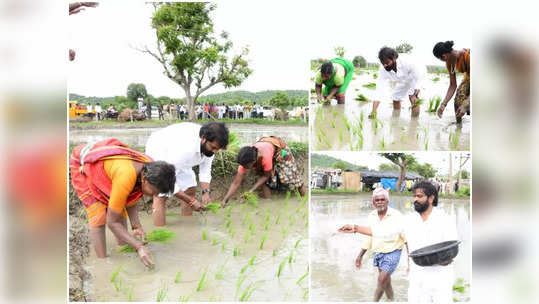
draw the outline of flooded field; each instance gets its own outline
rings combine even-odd
[[[306,198],[301,200],[292,194],[291,198],[280,197],[269,200],[260,200],[256,207],[250,203],[234,203],[215,214],[209,211],[189,217],[181,216],[179,208],[167,210],[167,222],[166,229],[175,233],[174,237],[166,243],[148,243],[156,266],[154,270],[147,270],[140,261],[136,253],[120,252],[111,232],[107,229],[107,249],[110,255],[105,259],[97,259],[92,249],[84,267],[91,273],[92,278],[86,282],[85,291],[96,301],[287,301],[306,301],[308,297],[308,205]],[[144,228],[147,233],[154,229],[150,216],[143,212],[140,216]]]
[[[392,100],[388,97],[381,101],[377,113],[377,119],[369,119],[368,117],[372,110],[372,99],[375,95],[375,89],[367,88],[362,86],[371,83],[377,83],[374,75],[378,72],[362,70],[360,75],[355,75],[346,92],[346,103],[342,105],[323,105],[315,104],[311,106],[312,124],[310,128],[314,150],[346,150],[350,151],[369,150],[408,150],[413,151],[424,150],[435,151],[458,150],[470,150],[470,140],[471,116],[465,115],[461,126],[456,125],[452,99],[448,104],[441,119],[433,112],[428,112],[430,99],[436,97],[444,98],[449,84],[449,76],[445,74],[428,74],[422,83],[422,91],[419,96],[423,99],[419,117],[411,117],[410,100],[406,97],[401,103],[401,111],[393,111]],[[355,100],[361,93],[369,101],[359,101]],[[316,94],[311,94],[311,102],[316,102]],[[458,76],[457,84],[462,80]]]
[[[308,142],[308,132],[305,126],[270,125],[252,124],[227,124],[230,131],[236,133],[241,145],[253,144],[257,139],[263,136],[278,135],[288,142],[294,141],[301,142]],[[97,141],[112,137],[117,138],[128,146],[145,146],[147,139],[152,133],[160,128],[140,128],[122,129],[118,128],[114,129],[109,129],[69,130],[70,145],[76,145],[90,141]]]
[[[354,301],[369,302],[373,300],[379,270],[373,265],[372,253],[368,251],[364,256],[362,267],[358,270],[355,266],[355,259],[361,250],[362,234],[339,234],[335,233],[339,227],[345,224],[353,224],[365,225],[367,221],[367,216],[373,209],[371,201],[371,195],[363,194],[359,195],[314,195],[311,199],[311,209],[312,223],[310,228],[311,248],[311,301]],[[459,278],[466,283],[470,283],[471,276],[470,269],[471,264],[470,215],[469,200],[440,198],[438,207],[447,212],[456,223],[459,238],[462,242],[459,247],[459,255],[454,259],[455,279],[456,283]],[[408,281],[406,275],[407,258],[406,250],[403,249],[399,265],[391,277],[396,302],[407,302]],[[411,197],[401,196],[392,196],[390,200],[390,206],[406,214],[414,211]],[[457,301],[470,301],[470,288],[465,288],[463,292],[453,291],[453,298]],[[381,300],[387,300],[384,294]]]

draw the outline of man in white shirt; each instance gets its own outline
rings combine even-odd
[[[97,103],[95,107],[96,117],[98,121],[101,120],[102,120],[101,113],[103,111],[101,107],[100,103]]]
[[[193,210],[198,211],[211,202],[210,195],[211,169],[214,154],[221,149],[226,149],[229,141],[229,132],[224,123],[209,123],[202,126],[193,123],[183,122],[185,123],[174,124],[152,133],[147,142],[145,153],[155,160],[162,160],[175,165],[176,179],[174,194],[181,202],[181,215],[191,216]],[[166,222],[166,195],[162,194],[153,197],[153,218],[155,226],[163,226]],[[195,198],[197,183],[195,174],[192,168],[199,165],[199,178],[202,196],[202,203]]]
[[[381,63],[381,66],[378,73],[378,77],[376,85],[376,98],[373,102],[373,108],[369,118],[375,118],[380,101],[384,97],[386,89],[389,85],[392,89],[393,109],[397,111],[401,109],[401,102],[407,95],[412,105],[412,116],[415,117],[419,116],[420,106],[415,104],[419,98],[420,91],[419,86],[420,82],[423,78],[426,67],[421,70],[419,66],[407,60],[400,58],[398,53],[394,49],[387,47],[383,47],[379,52],[378,56]]]
[[[456,224],[451,221],[450,217],[441,210],[435,208],[438,204],[438,193],[436,188],[431,182],[425,181],[421,181],[414,184],[412,188],[414,195],[414,209],[418,212],[409,215],[405,218],[404,231],[410,252],[427,246],[446,241],[457,240]],[[451,260],[439,265],[427,266],[419,266],[414,263],[410,264],[408,298],[408,302],[413,303],[452,303],[452,288],[454,281],[454,268]]]

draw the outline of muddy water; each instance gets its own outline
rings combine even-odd
[[[370,195],[350,195],[342,196],[332,195],[328,196],[321,195],[311,197],[311,211],[312,221],[310,226],[311,248],[311,301],[372,301],[376,287],[378,272],[377,268],[372,265],[372,255],[369,251],[364,256],[362,266],[359,270],[355,267],[355,260],[361,249],[362,235],[356,234],[335,234],[336,230],[343,225],[351,223],[362,225],[367,223],[367,216],[373,210]],[[455,221],[459,238],[462,242],[459,248],[459,255],[454,259],[455,279],[463,278],[466,282],[470,282],[471,251],[470,230],[470,209],[468,200],[441,198],[438,208],[443,209]],[[406,276],[407,254],[403,249],[399,265],[391,277],[396,301],[407,301],[408,280]],[[406,214],[414,211],[411,202],[411,197],[399,196],[392,196],[390,206]],[[464,293],[454,291],[453,297],[460,301],[468,301],[470,297],[470,292],[468,287]],[[382,300],[386,299],[384,294]]]
[[[292,141],[307,142],[308,138],[307,128],[303,126],[271,125],[249,124],[227,124],[231,132],[235,132],[238,136],[241,145],[254,143],[259,138],[263,136],[278,135],[288,142]],[[145,146],[147,139],[152,133],[160,128],[143,128],[119,129],[99,129],[77,130],[70,130],[69,135],[71,145],[76,145],[90,141],[97,141],[108,138],[113,137],[117,138],[129,146]]]
[[[375,97],[375,91],[361,86],[371,82],[376,83],[374,72],[370,71],[354,77],[348,88],[345,105],[312,105],[311,117],[314,117],[311,132],[315,150],[410,150],[414,151],[423,150],[439,151],[452,150],[470,150],[470,132],[471,116],[464,116],[462,126],[456,126],[452,99],[448,105],[441,120],[435,113],[428,113],[429,99],[434,96],[439,96],[444,99],[449,83],[449,79],[447,75],[428,74],[423,83],[423,88],[421,98],[425,100],[422,105],[419,117],[411,117],[410,103],[407,98],[401,102],[401,111],[394,111],[390,96],[381,101],[377,111],[377,121],[367,119],[372,110],[372,101],[366,102],[361,102],[354,100],[360,93],[370,100]],[[436,82],[431,80],[436,77],[441,79]],[[457,83],[462,79],[458,78]]]
[[[297,285],[298,280],[308,269],[308,236],[306,224],[308,219],[308,211],[307,204],[302,205],[298,199],[291,197],[287,205],[284,198],[261,201],[256,208],[246,204],[234,204],[230,213],[231,231],[226,226],[227,221],[226,212],[222,210],[216,215],[208,212],[190,217],[180,216],[180,209],[168,209],[166,229],[176,233],[175,237],[167,243],[152,243],[148,244],[157,267],[153,270],[147,270],[139,260],[136,253],[119,252],[112,233],[107,230],[107,245],[109,256],[105,259],[96,259],[93,248],[85,266],[93,276],[87,283],[86,289],[95,301],[128,301],[130,296],[133,301],[156,301],[159,291],[166,290],[164,300],[172,301],[185,300],[188,296],[190,301],[238,301],[251,283],[255,288],[249,300],[256,301],[303,301],[307,299],[308,276]],[[141,220],[146,232],[153,231],[151,217],[146,214],[140,214]],[[196,291],[201,277],[206,270],[207,282],[200,291]],[[118,267],[122,267],[113,284],[110,280],[111,275]],[[263,233],[268,233],[262,250],[259,248]],[[281,275],[277,277],[279,264],[286,259]],[[253,233],[246,242],[246,235],[252,224]],[[178,271],[182,272],[179,283],[174,283]],[[234,257],[234,248],[238,248],[240,254]],[[207,239],[202,239],[202,231],[206,231]],[[246,267],[254,255],[254,264]],[[265,230],[266,216],[269,218],[267,230]],[[292,261],[288,264],[288,258],[292,254]],[[280,224],[275,224],[278,217]]]

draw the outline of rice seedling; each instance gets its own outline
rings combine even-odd
[[[333,110],[332,115],[333,113],[333,119],[335,119],[337,117],[338,113],[336,110]]]
[[[294,251],[293,248],[290,252],[290,253],[286,259],[287,259],[289,264],[291,264],[293,260],[293,255]]]
[[[343,138],[343,134],[342,129],[339,129],[339,142],[342,143],[344,139]]]
[[[122,269],[123,266],[119,266],[111,275],[110,280],[111,283],[115,282],[116,278]]]
[[[166,242],[173,237],[174,237],[175,233],[170,231],[168,231],[165,229],[156,229],[150,233],[146,235],[146,241],[151,242]]]
[[[241,287],[241,286],[245,280],[246,280],[247,276],[246,274],[240,274],[236,282],[236,286],[235,297],[236,297]]]
[[[332,128],[336,128],[335,121],[333,120],[331,120],[331,124]]]
[[[217,203],[211,203],[207,205],[206,204],[205,208],[210,210],[212,213],[217,214],[219,211],[219,207],[220,209],[221,205]]]
[[[362,126],[364,119],[364,117],[365,115],[363,111],[361,111],[360,114],[360,123]]]
[[[358,94],[358,96],[354,99],[357,101],[364,102],[368,102],[369,100],[362,94]]]
[[[377,79],[378,78],[378,74],[376,73],[374,73],[373,76],[374,79]]]
[[[222,252],[226,251],[226,245],[224,239],[223,242],[221,244],[221,251],[224,251]]]
[[[382,135],[382,138],[380,144],[380,148],[381,150],[385,150],[386,149],[386,145],[384,137]]]
[[[370,83],[362,85],[364,87],[370,89],[375,89],[376,87],[376,83],[370,82]]]
[[[248,243],[249,240],[251,235],[251,231],[249,230],[247,230],[245,234],[244,241],[246,243]]]
[[[307,267],[307,269],[306,273],[301,276],[297,281],[297,282],[295,283],[299,285],[301,281],[305,279],[309,274],[309,267]]]
[[[321,134],[319,133],[317,134],[318,142],[321,143],[322,143]]]
[[[228,219],[226,222],[225,226],[227,229],[230,228],[232,222],[231,219]]]
[[[420,99],[422,98],[418,99],[417,99],[415,103],[415,106],[418,106],[423,104],[424,103],[424,99]]]
[[[307,289],[304,291],[303,298],[303,299],[307,300],[308,299],[309,289]]]
[[[256,289],[258,289],[262,281],[256,281],[258,282],[250,283],[243,292],[239,300],[241,302],[248,301]]]
[[[207,238],[207,233],[205,229],[202,231],[202,240],[206,240]]]
[[[351,127],[349,122],[347,118],[345,117],[343,117],[343,120],[346,128],[349,132],[351,129]]]
[[[456,130],[454,136],[453,135],[453,140],[452,145],[454,150],[455,148],[455,151],[458,147],[458,146],[460,139],[460,132],[461,134],[460,130]]]
[[[114,281],[113,284],[114,287],[116,292],[119,292],[122,288],[123,284],[123,280],[119,279],[118,281]]]
[[[427,150],[428,150],[428,139],[426,139],[424,149]]]
[[[133,299],[133,286],[131,286],[131,287],[127,292],[128,301],[131,302]]]
[[[233,256],[238,256],[239,254],[239,248],[238,247],[234,247],[233,252]]]
[[[427,111],[428,112],[436,112],[441,102],[441,98],[438,96],[434,96],[436,97],[431,97],[429,100],[429,107]]]
[[[245,272],[249,267],[250,265],[248,264],[246,265],[240,269],[240,274],[246,273]]]
[[[202,275],[197,286],[196,291],[198,292],[202,290],[206,284],[206,279],[208,270],[206,269]]]
[[[224,269],[228,261],[228,257],[227,257],[222,265],[220,265],[215,275],[215,279],[220,280],[224,279]]]
[[[128,245],[125,245],[118,249],[119,252],[135,252],[135,250],[133,248]]]
[[[281,214],[280,212],[279,212],[276,219],[275,224],[278,225],[280,224]]]
[[[246,212],[242,220],[242,226],[244,226],[247,222],[249,219],[251,214],[249,213],[251,212]]]
[[[181,274],[182,276],[182,272],[180,269],[177,273],[174,281],[176,284],[180,282]]]
[[[278,267],[277,277],[279,278],[281,275],[287,260],[287,258],[286,258],[282,260]]]
[[[176,214],[172,213],[168,213],[167,211],[166,216],[169,217],[176,216]]]
[[[163,287],[159,289],[156,298],[156,302],[161,302],[166,301],[168,292],[168,288],[165,284]]]
[[[214,246],[218,244],[218,242],[216,238],[214,237],[212,241],[212,245]]]
[[[299,238],[296,242],[294,248],[297,248],[302,240],[303,240],[303,238]]]
[[[258,205],[258,198],[256,194],[247,192],[244,192],[242,195],[243,199],[244,198],[255,207],[259,206]]]
[[[272,254],[272,255],[274,258],[277,254],[277,250],[275,249],[273,249]]]
[[[439,77],[436,77],[432,79],[433,82],[437,82],[441,80],[440,79]]]
[[[259,245],[259,249],[262,250],[264,246],[264,244],[266,240],[267,236],[267,232],[264,232],[261,237],[261,240]]]
[[[192,295],[184,296],[180,296],[178,300],[178,302],[187,302],[189,301],[191,296],[193,295],[191,294]]]
[[[284,240],[288,235],[289,232],[288,227],[284,226],[283,228],[282,226],[282,236]]]

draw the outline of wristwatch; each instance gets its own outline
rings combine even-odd
[[[208,188],[207,189],[203,189],[201,192],[202,194],[209,193],[212,191]]]

